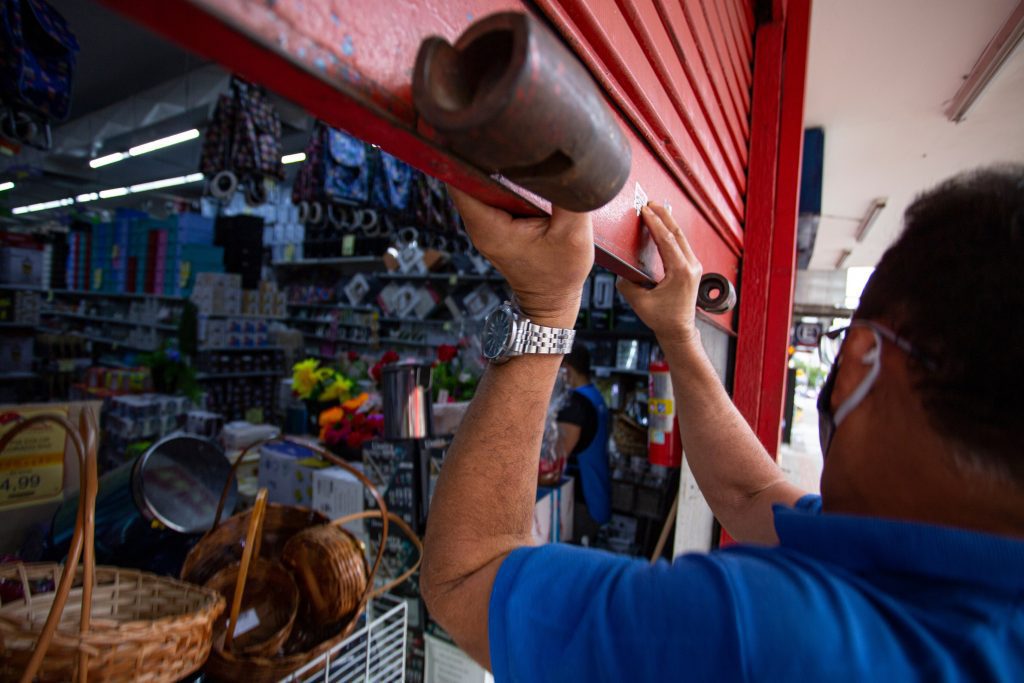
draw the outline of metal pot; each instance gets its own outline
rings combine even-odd
[[[431,384],[431,365],[415,362],[403,362],[386,365],[382,371],[382,390],[384,409],[384,435],[387,440],[425,439],[433,436]]]

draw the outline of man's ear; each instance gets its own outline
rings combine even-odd
[[[870,360],[873,353],[881,353],[882,349],[876,348],[877,340],[872,330],[864,326],[854,326],[847,331],[838,362],[839,366],[836,370],[837,374],[831,400],[833,413],[840,406],[861,383],[871,368],[872,363],[864,362],[865,358]]]

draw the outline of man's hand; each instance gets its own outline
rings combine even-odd
[[[449,189],[474,245],[497,269],[505,278],[514,292],[525,315],[535,323],[551,327],[570,328],[574,327],[579,308],[583,284],[591,270],[594,258],[593,231],[589,214],[579,214],[552,207],[551,218],[514,218],[506,212],[487,205],[451,186]]]
[[[645,324],[652,329],[662,344],[686,344],[698,339],[698,334],[695,322],[697,293],[703,269],[689,244],[682,230],[663,206],[652,203],[642,209],[643,219],[658,249],[664,265],[665,277],[651,290],[621,278],[617,279],[617,287]]]

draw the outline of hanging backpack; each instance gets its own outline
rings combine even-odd
[[[241,183],[245,189],[247,202],[253,205],[262,204],[266,199],[265,179],[284,179],[284,169],[281,160],[281,125],[279,116],[263,90],[234,76],[231,83],[231,92],[220,96],[205,136],[200,161],[200,169],[210,180],[210,193],[222,200],[229,200]]]
[[[360,140],[340,130],[328,128],[325,143],[325,153],[323,157],[324,178],[323,191],[326,198],[332,201],[354,204],[366,204],[370,196],[370,166],[368,162],[368,146]]]
[[[0,0],[0,99],[3,105],[3,131],[5,135],[45,149],[50,147],[49,122],[65,120],[70,112],[71,84],[79,46],[65,19],[51,6],[43,0]],[[45,142],[40,142],[39,133],[45,133]]]
[[[380,149],[379,154],[373,190],[373,201],[376,206],[397,212],[407,211],[411,207],[413,196],[415,171],[411,166]]]
[[[292,203],[298,205],[304,202],[312,202],[319,199],[323,184],[324,164],[323,160],[324,144],[327,128],[321,121],[315,121],[310,138],[304,150],[305,160],[299,168],[293,183],[292,196]]]

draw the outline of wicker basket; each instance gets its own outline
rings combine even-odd
[[[393,588],[408,579],[418,568],[419,560],[403,574],[382,587],[374,589],[374,578],[385,553],[390,523],[398,526],[422,555],[422,544],[405,522],[388,511],[382,496],[365,475],[327,450],[305,442],[279,437],[252,445],[237,459],[231,473],[232,478],[247,451],[270,442],[288,441],[317,452],[321,457],[353,474],[361,481],[376,501],[379,509],[355,514],[331,521],[304,508],[267,504],[263,522],[262,543],[249,554],[272,560],[278,559],[290,539],[301,532],[296,523],[303,519],[310,520],[305,529],[340,526],[358,519],[379,518],[382,522],[381,540],[372,565],[367,572],[364,587],[352,610],[341,620],[325,626],[317,622],[308,611],[301,610],[290,635],[279,652],[273,655],[246,655],[215,645],[203,670],[214,680],[259,683],[277,681],[334,647],[352,632],[370,599]],[[230,477],[224,490],[214,526],[190,552],[183,567],[182,577],[191,580],[208,572],[215,572],[233,562],[239,554],[245,562],[246,538],[249,534],[251,510],[219,523],[230,482]],[[335,570],[346,576],[359,571],[358,565],[365,567],[365,559],[361,549],[354,553],[354,545],[334,559],[342,565]],[[293,576],[300,577],[304,570],[292,565]],[[287,526],[279,526],[277,522],[287,522]]]
[[[214,591],[143,572],[113,567],[96,567],[93,550],[95,499],[98,486],[96,467],[97,431],[91,411],[84,411],[79,433],[63,416],[43,415],[22,419],[0,439],[0,453],[18,433],[39,422],[54,422],[67,431],[80,461],[82,480],[78,516],[66,563],[75,568],[84,554],[83,567],[67,573],[61,565],[16,563],[0,566],[0,578],[19,581],[23,589],[23,598],[0,605],[0,680],[43,681],[143,681],[148,683],[177,681],[199,668],[209,655],[213,622],[225,608],[225,600]]]
[[[612,437],[619,453],[625,457],[647,457],[647,429],[622,413],[615,413],[613,422]]]

